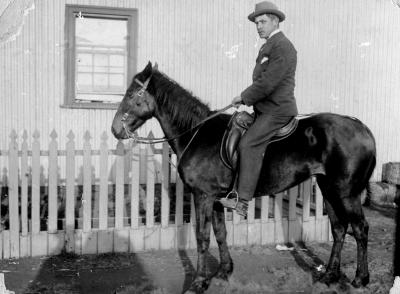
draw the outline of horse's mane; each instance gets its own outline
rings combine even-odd
[[[209,106],[203,103],[189,91],[185,89],[176,82],[163,73],[159,72],[158,70],[154,70],[152,79],[149,87],[153,87],[158,106],[161,107],[169,113],[174,124],[182,128],[191,128],[197,124],[203,119],[209,115],[210,111]]]

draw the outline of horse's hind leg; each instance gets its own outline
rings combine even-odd
[[[347,220],[343,217],[338,217],[330,203],[327,201],[325,201],[325,205],[331,224],[331,228],[332,234],[334,241],[332,248],[331,255],[327,267],[325,275],[323,279],[326,282],[334,282],[339,280],[340,275],[341,253],[348,225]]]
[[[366,220],[362,210],[360,197],[355,198],[347,198],[343,200],[346,211],[353,230],[353,233],[357,243],[357,266],[355,278],[351,284],[355,287],[366,286],[369,282],[368,260],[367,255],[368,234],[369,228],[368,222]]]
[[[317,178],[319,186],[324,197],[325,201],[325,205],[331,224],[332,235],[334,240],[329,261],[324,275],[321,279],[321,282],[327,283],[327,284],[339,281],[340,275],[341,252],[345,237],[348,226],[347,218],[345,212],[341,208],[341,204],[339,200],[339,195],[335,195],[332,189],[329,188],[325,176],[318,176]]]
[[[318,175],[317,180],[325,199],[326,207],[331,223],[334,240],[330,259],[327,268],[325,281],[328,281],[330,276],[333,278],[335,276],[339,277],[340,271],[340,256],[345,234],[347,229],[348,223],[351,223],[357,244],[357,267],[355,279],[352,283],[354,287],[366,286],[369,282],[369,278],[367,254],[368,232],[369,227],[362,210],[360,197],[357,193],[353,191],[351,185],[338,182],[331,185],[326,181],[326,177]]]
[[[232,259],[230,255],[226,240],[227,236],[227,232],[225,222],[225,217],[224,208],[220,202],[214,202],[214,208],[212,220],[213,227],[216,240],[218,244],[220,259],[220,265],[215,277],[220,279],[227,280],[231,274],[233,270],[233,264]]]

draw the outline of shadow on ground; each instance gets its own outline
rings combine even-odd
[[[135,254],[105,254],[80,256],[69,254],[62,254],[60,255],[48,258],[40,265],[40,271],[36,277],[22,293],[99,293],[117,293],[126,287],[131,286],[139,291],[134,293],[144,293],[152,291],[156,288],[149,279],[140,262]]]

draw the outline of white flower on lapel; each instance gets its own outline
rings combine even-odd
[[[268,61],[269,58],[265,56],[264,56],[261,61],[261,65],[262,64],[267,61]]]

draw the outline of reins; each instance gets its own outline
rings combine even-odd
[[[202,120],[194,126],[175,136],[171,138],[161,137],[163,138],[149,138],[137,136],[136,134],[128,130],[127,125],[126,127],[125,121],[128,117],[128,113],[124,113],[122,120],[123,127],[125,131],[129,138],[133,139],[135,143],[146,144],[155,144],[165,142],[173,141],[194,130],[202,125],[206,122],[212,119],[221,114],[230,108],[235,106],[232,104],[230,104],[225,107],[217,111],[211,115]]]

